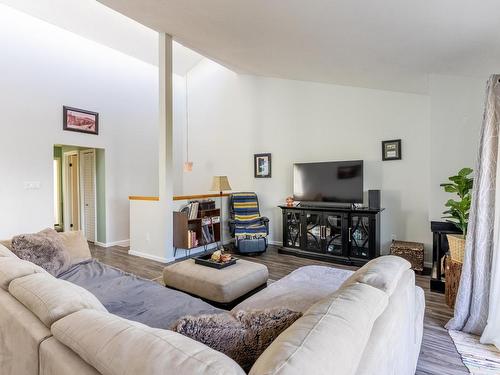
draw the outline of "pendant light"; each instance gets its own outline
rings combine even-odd
[[[185,83],[185,107],[186,129],[186,160],[184,163],[184,171],[187,172],[191,172],[193,167],[193,163],[189,158],[189,125],[188,104],[188,72],[186,72]]]

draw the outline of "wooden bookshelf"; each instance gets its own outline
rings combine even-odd
[[[173,234],[174,258],[178,249],[183,249],[189,252],[194,248],[199,247],[206,247],[211,244],[216,243],[220,241],[220,232],[221,228],[220,217],[220,209],[216,208],[217,209],[203,210],[199,209],[197,218],[189,219],[187,212],[173,212]],[[198,246],[189,246],[189,231],[193,231],[196,235],[198,242]],[[205,241],[202,232],[204,227],[208,227],[210,234],[213,234],[213,240],[209,241]],[[213,222],[217,218],[218,218],[218,222]]]

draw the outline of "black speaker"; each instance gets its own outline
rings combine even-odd
[[[381,207],[380,190],[368,190],[368,205],[370,209],[380,209]]]

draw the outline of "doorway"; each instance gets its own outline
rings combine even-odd
[[[105,215],[103,199],[104,195],[104,173],[98,169],[104,169],[104,150],[73,146],[55,145],[54,150],[54,206],[55,228],[60,231],[83,231],[87,240],[91,242],[105,242]]]

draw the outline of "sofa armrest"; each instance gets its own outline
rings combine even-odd
[[[265,225],[266,227],[267,234],[269,235],[269,218],[267,217],[260,217],[261,223]]]
[[[235,228],[236,221],[233,219],[228,219],[228,223],[229,229],[231,235],[234,236]]]

